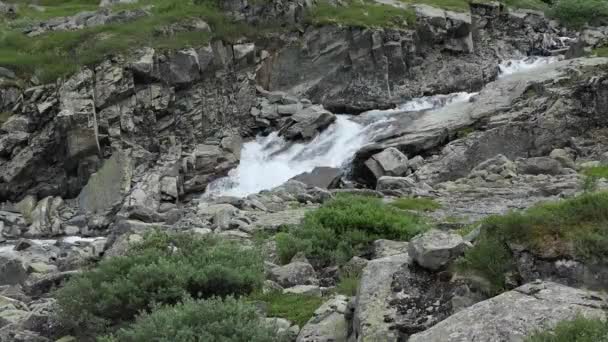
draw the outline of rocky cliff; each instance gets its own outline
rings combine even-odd
[[[130,244],[154,229],[218,236],[250,246],[261,235],[271,235],[265,241],[267,283],[283,291],[327,296],[339,277],[336,265],[321,265],[303,258],[279,266],[272,236],[285,225],[298,225],[306,214],[343,193],[378,196],[389,202],[402,197],[432,198],[441,208],[422,214],[435,228],[409,242],[378,240],[352,261],[362,271],[355,297],[332,296],[302,328],[286,323],[296,341],[518,341],[537,330],[577,316],[605,317],[606,299],[599,291],[590,296],[578,288],[608,289],[607,259],[587,261],[566,253],[542,254],[520,245],[508,245],[518,268],[501,295],[491,298],[486,286],[453,274],[450,265],[475,243],[487,216],[531,207],[538,202],[578,196],[585,189],[584,171],[608,163],[608,58],[595,56],[608,41],[607,27],[569,28],[535,10],[516,9],[497,2],[473,2],[464,10],[448,10],[423,4],[382,3],[415,16],[403,25],[367,26],[315,21],[310,17],[318,4],[306,1],[251,2],[228,0],[217,5],[227,19],[256,32],[230,39],[220,34],[220,27],[195,17],[155,27],[155,34],[175,40],[183,35],[212,37],[203,42],[168,48],[144,45],[103,56],[49,82],[0,59],[0,341],[50,341],[67,333],[53,322],[54,298],[48,291],[76,274],[85,264],[123,254]],[[58,35],[140,23],[157,15],[149,1],[102,1],[99,9],[22,23],[30,11],[45,11],[44,5],[0,3],[3,30],[20,28],[20,39],[50,39]],[[294,153],[284,164],[322,159],[301,172],[309,172],[274,188],[233,198],[221,189],[237,187],[228,176],[247,174],[250,179],[273,177],[242,168],[246,160],[256,159],[244,145],[259,136],[270,136],[267,159]],[[345,121],[368,135],[348,141],[353,153],[339,156],[329,147]],[[455,230],[471,225],[477,228],[463,239]],[[606,178],[592,181],[595,189],[607,188]],[[403,104],[419,104],[426,104],[413,110]],[[350,6],[337,1],[338,10]],[[329,158],[314,159],[324,152]]]

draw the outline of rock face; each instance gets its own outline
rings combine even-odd
[[[346,297],[341,295],[337,295],[323,304],[315,311],[313,316],[301,330],[297,338],[296,342],[319,342],[323,341],[346,342],[348,329],[347,322],[345,316],[347,309],[348,301]]]
[[[435,271],[445,266],[450,262],[461,255],[466,248],[466,244],[460,235],[455,233],[433,229],[412,239],[409,244],[408,248],[408,252],[411,258],[422,267]]]
[[[394,148],[389,148],[374,155],[364,163],[376,182],[381,176],[400,176],[405,175],[408,170],[407,157],[398,150]]]
[[[299,181],[309,186],[317,187],[321,188],[330,189],[336,187],[339,183],[342,172],[340,169],[328,167],[315,167],[311,172],[303,173],[292,178],[294,180]]]
[[[525,337],[538,330],[549,329],[562,320],[570,320],[580,314],[586,317],[605,318],[606,298],[601,294],[575,289],[549,282],[542,282],[528,284],[485,301],[481,302],[455,314],[424,332],[413,335],[409,341],[415,342],[430,341],[464,342],[469,341],[523,341]]]

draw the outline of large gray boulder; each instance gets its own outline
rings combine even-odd
[[[276,267],[270,270],[270,276],[273,281],[286,288],[292,287],[298,285],[317,285],[318,281],[316,273],[313,267],[309,263],[300,261],[295,261],[283,266]]]
[[[348,329],[345,314],[347,310],[348,299],[342,295],[337,295],[326,302],[314,312],[313,316],[301,330],[297,338],[296,342],[346,342]]]
[[[407,253],[404,253],[370,261],[363,271],[358,290],[356,300],[356,307],[353,322],[353,335],[358,342],[393,341],[397,341],[397,332],[392,327],[391,321],[396,317],[396,308],[389,303],[391,298],[392,290],[391,284],[394,275],[402,267],[410,264],[410,258]]]
[[[417,262],[421,266],[430,270],[438,270],[443,267],[462,254],[466,250],[467,245],[461,236],[457,233],[435,229],[429,231],[415,237],[410,242],[408,248],[408,252],[411,258]]]
[[[548,157],[534,157],[532,158],[525,159],[518,161],[518,172],[523,174],[540,175],[538,174],[558,175],[562,173],[563,169],[562,164],[558,160]]]
[[[365,162],[365,165],[371,174],[375,177],[376,181],[383,176],[404,176],[408,170],[408,159],[405,155],[395,148],[388,148],[383,151],[374,155]]]
[[[474,49],[472,35],[472,23],[470,14],[447,11],[426,5],[416,5],[415,8],[417,18],[418,33],[423,41],[438,44],[443,44],[445,49],[455,52],[466,53],[471,53]]]
[[[439,341],[444,342],[497,341],[522,341],[533,332],[552,328],[560,321],[574,319],[578,314],[586,317],[605,318],[606,314],[604,310],[608,304],[605,294],[577,289],[550,282],[538,282],[528,284],[485,301],[478,303],[451,316],[427,330],[412,336],[408,341],[415,342]]]
[[[326,110],[321,106],[311,106],[303,109],[290,117],[285,124],[280,130],[279,134],[290,140],[309,140],[325,129],[336,120],[335,115]]]
[[[309,186],[313,187],[317,187],[321,188],[328,189],[336,187],[340,179],[342,172],[339,168],[325,167],[315,167],[312,171],[303,173],[296,176],[291,179],[296,180],[301,182]]]

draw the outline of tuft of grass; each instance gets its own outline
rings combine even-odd
[[[336,287],[335,292],[351,297],[356,296],[360,281],[360,275],[350,275],[345,277],[341,277]]]
[[[429,212],[434,211],[442,207],[441,205],[434,200],[429,198],[418,198],[402,197],[390,203],[390,205],[400,209],[405,210],[424,211]]]
[[[568,26],[576,28],[580,28],[587,24],[594,25],[605,25],[608,21],[608,2],[604,0],[558,0],[549,11],[552,16],[558,19],[562,23]]]
[[[608,341],[608,322],[595,318],[596,319],[586,318],[580,315],[573,320],[559,322],[554,329],[542,332],[538,332],[529,337],[524,341],[528,342],[604,342]]]
[[[318,25],[340,25],[352,27],[370,28],[371,27],[394,28],[405,28],[409,25],[415,23],[415,12],[410,8],[401,8],[389,5],[381,4],[371,0],[348,0],[344,6],[337,6],[328,2],[327,0],[321,0],[317,4],[308,14],[308,20],[311,24]]]
[[[599,57],[608,57],[608,46],[606,47],[602,47],[594,49],[593,48],[592,54],[593,54]]]
[[[304,252],[311,262],[318,266],[324,266],[335,263],[342,263],[350,260],[352,256],[364,253],[372,242],[377,239],[408,240],[428,228],[424,219],[416,215],[404,212],[392,206],[383,203],[381,199],[363,196],[343,195],[330,200],[317,210],[307,213],[302,223],[298,226],[276,236],[277,248],[280,257],[283,262],[290,260],[297,252]]]
[[[599,166],[587,168],[582,171],[583,175],[590,176],[600,178],[607,178],[608,180],[608,165],[602,165],[604,166]]]
[[[500,292],[505,286],[505,273],[513,269],[513,261],[508,244],[513,243],[520,245],[538,255],[553,258],[567,258],[590,262],[605,261],[608,257],[608,197],[608,192],[586,193],[571,199],[537,205],[522,212],[514,212],[500,216],[493,216],[484,220],[480,237],[474,247],[468,250],[459,262],[459,269],[464,272],[470,271],[482,276],[492,283],[492,292]]]
[[[537,0],[499,0],[503,3],[508,7],[519,9],[528,9],[541,11],[545,11],[549,9],[549,5],[545,1]]]
[[[320,307],[324,300],[323,298],[314,296],[276,292],[265,293],[267,294],[256,293],[248,297],[248,300],[253,301],[261,302],[265,303],[268,317],[279,317],[284,318],[302,327],[306,324],[306,323],[313,315],[316,309]]]
[[[8,112],[0,112],[0,126],[2,126],[13,114],[14,113]]]

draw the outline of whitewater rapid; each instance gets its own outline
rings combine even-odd
[[[441,108],[456,103],[467,102],[478,93],[459,92],[451,94],[421,97],[413,99],[393,109],[368,111],[356,117],[348,115],[336,115],[336,121],[310,142],[294,143],[287,141],[274,132],[265,137],[259,136],[254,140],[244,144],[241,153],[241,159],[238,167],[230,171],[228,176],[212,182],[207,188],[204,196],[233,196],[242,197],[279,186],[295,176],[321,166],[339,168],[347,165],[359,149],[373,141],[382,132],[390,129],[391,115]],[[526,59],[505,61],[499,64],[500,77],[520,72],[524,72],[560,60],[556,57],[531,57]]]

